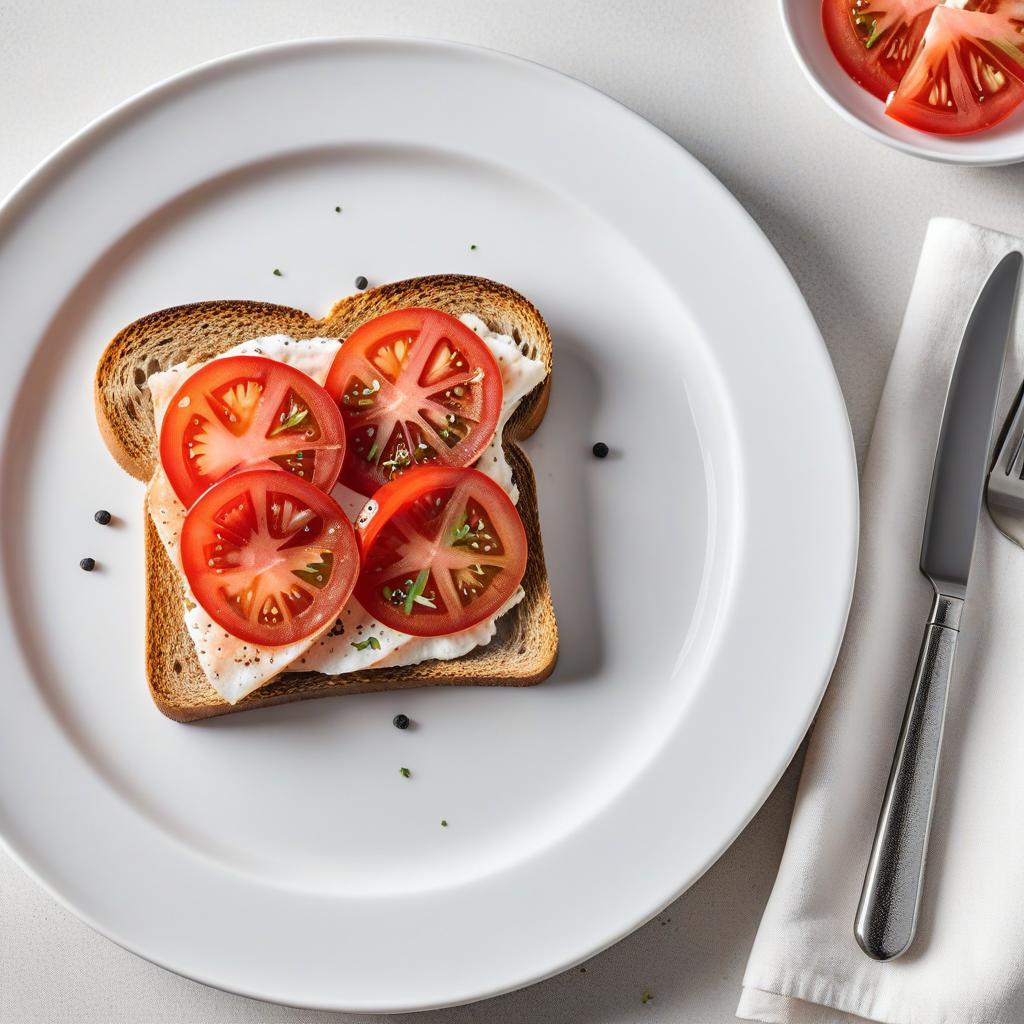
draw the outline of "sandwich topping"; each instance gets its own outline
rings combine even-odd
[[[453,316],[432,309],[410,308],[387,313],[360,326],[346,340],[328,375],[325,387],[340,409],[353,450],[343,470],[343,483],[367,496],[413,467],[427,465],[468,466],[475,462],[494,436],[502,405],[502,380],[494,356],[476,333]]]
[[[216,690],[232,704],[287,669],[331,674],[459,657],[494,637],[497,619],[522,599],[520,560],[525,568],[525,535],[514,505],[519,496],[501,444],[502,429],[515,408],[547,375],[545,364],[528,356],[513,338],[491,332],[480,318],[466,313],[457,321],[441,314],[443,330],[419,349],[432,357],[406,379],[433,389],[428,395],[460,400],[457,415],[460,442],[434,451],[447,456],[476,431],[468,460],[449,467],[442,458],[397,469],[393,491],[427,473],[446,472],[475,481],[470,498],[458,497],[467,521],[441,539],[424,537],[415,574],[402,575],[400,534],[410,524],[402,502],[380,505],[388,487],[371,499],[346,485],[347,464],[340,483],[331,488],[332,454],[340,450],[355,458],[354,435],[366,423],[330,402],[344,428],[335,442],[335,420],[319,399],[335,366],[338,380],[351,364],[338,357],[359,332],[346,339],[255,338],[199,366],[178,365],[148,378],[161,442],[179,400],[199,394],[228,436],[218,434],[217,458],[202,461],[221,482],[185,506],[162,459],[148,488],[149,513],[171,561],[182,577],[185,621],[203,671]],[[462,577],[463,548],[472,553],[478,524],[499,543],[490,562],[475,558],[466,581],[466,594],[441,606],[429,567],[435,546],[452,581]],[[376,594],[391,610],[371,601],[372,587],[360,581],[350,597],[358,557],[350,558],[346,539],[332,549],[323,538],[350,537],[352,523],[363,540],[362,562],[395,559],[391,602],[379,586]],[[175,419],[173,456],[183,456],[174,471],[189,485],[205,482],[188,460],[189,434]],[[241,526],[229,517],[230,534],[216,528],[234,505],[207,496],[247,487],[250,503],[244,505]],[[473,353],[469,376],[483,377],[462,384],[436,375]],[[399,414],[392,432],[415,437],[410,418]],[[456,359],[443,358],[442,341],[459,338]],[[457,488],[451,487],[431,496],[447,508]],[[232,544],[230,553],[217,552],[218,532]],[[408,373],[411,345],[396,362]],[[253,380],[263,387],[256,399],[244,383]],[[221,474],[216,470],[240,451],[242,456]],[[247,572],[257,586],[238,586]],[[392,386],[403,376],[390,364]],[[279,452],[272,442],[282,437],[287,441]],[[266,495],[288,495],[289,505]],[[381,392],[394,402],[380,375]],[[354,480],[368,478],[363,466]],[[275,378],[288,376],[284,390]],[[412,591],[411,611],[403,611]]]
[[[306,374],[286,364],[259,355],[235,356],[209,361],[184,381],[169,403],[162,420],[160,435],[160,461],[177,496],[189,508],[213,483],[240,469],[282,469],[329,492],[337,481],[345,454],[345,430],[338,408],[324,389]]]
[[[182,567],[192,593],[210,617],[229,634],[251,645],[280,647],[295,643],[332,625],[352,593],[360,567],[353,528],[341,508],[328,494],[295,476],[276,470],[256,469],[231,474],[207,490],[186,514],[181,533]]]
[[[388,484],[377,492],[378,511],[358,532],[362,563],[357,589],[358,600],[378,621],[396,630],[418,636],[436,636],[459,632],[494,614],[516,592],[526,570],[527,536],[514,504],[490,478],[475,470],[432,467],[418,470]]]

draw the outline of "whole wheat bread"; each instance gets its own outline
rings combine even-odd
[[[513,337],[526,354],[545,361],[550,375],[521,404],[504,429],[503,445],[520,492],[519,509],[529,541],[529,557],[524,581],[525,599],[501,619],[493,642],[453,661],[428,661],[409,667],[373,669],[333,676],[312,672],[285,672],[233,706],[221,699],[202,673],[182,615],[182,586],[147,513],[145,537],[147,582],[146,667],[152,698],[165,715],[180,722],[194,721],[226,713],[321,696],[382,691],[433,685],[534,685],[550,675],[557,658],[558,636],[543,554],[534,477],[529,462],[516,443],[530,435],[544,417],[550,389],[552,350],[548,328],[536,308],[513,289],[485,279],[459,275],[437,275],[388,284],[341,299],[321,321],[291,307],[248,301],[212,301],[174,307],[141,318],[120,331],[101,354],[95,377],[95,406],[100,431],[113,457],[131,476],[148,481],[157,463],[153,407],[147,384],[150,374],[176,364],[202,362],[250,338],[283,333],[295,338],[346,337],[360,324],[392,309],[421,305],[456,314],[475,313],[493,330]]]

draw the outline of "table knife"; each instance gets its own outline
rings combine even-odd
[[[989,458],[993,420],[1022,262],[1022,254],[1015,252],[1004,257],[990,275],[974,305],[958,351],[945,402],[934,460],[919,567],[934,587],[934,596],[872,846],[854,928],[856,940],[867,955],[882,962],[900,956],[910,947],[916,931],[949,683],[951,678]]]

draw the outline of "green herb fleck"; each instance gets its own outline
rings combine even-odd
[[[412,461],[410,454],[404,448],[396,450],[394,457],[388,460],[384,460],[380,465],[391,470],[391,477],[393,478],[395,469],[408,467]]]
[[[646,1004],[652,1000],[653,998],[652,994],[648,991],[645,990],[641,995],[640,1000],[642,1004]]]
[[[440,823],[442,827],[448,828],[448,824],[447,820],[443,819],[442,819]]]
[[[479,247],[475,244],[471,244],[469,248],[470,248],[471,251],[476,251]]]
[[[406,778],[411,778],[411,771],[406,767],[401,767],[399,770],[401,775]]]
[[[310,562],[302,569],[292,570],[292,574],[308,584],[320,589],[325,586],[326,579],[330,577],[333,565],[333,554],[329,552],[321,552],[319,562]]]
[[[282,271],[278,268],[274,268],[273,273],[274,276],[278,276],[279,277],[283,276]]]
[[[360,651],[366,650],[368,648],[377,651],[381,649],[380,643],[376,636],[371,635],[366,639],[359,642],[354,641],[350,644],[355,648]]]
[[[865,48],[870,49],[874,46],[885,32],[885,28],[879,26],[878,20],[872,19],[868,37],[865,41]]]
[[[379,443],[375,440],[369,451],[366,456],[366,461],[372,463],[377,455],[379,448]]]
[[[335,207],[335,211],[336,213],[340,213],[342,212],[342,208],[340,205]]]
[[[428,569],[421,570],[406,597],[403,609],[405,615],[411,615],[413,606],[417,598],[422,594],[428,579],[429,571]]]
[[[287,418],[269,432],[268,437],[274,437],[301,424],[305,420],[309,413],[309,408],[304,408],[300,409],[293,404],[290,409]]]
[[[452,529],[450,536],[450,542],[451,546],[457,546],[469,536],[471,529],[464,513],[459,524]]]
[[[385,585],[382,589],[382,595],[386,601],[391,601],[394,591],[389,587]]]

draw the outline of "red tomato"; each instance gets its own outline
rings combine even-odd
[[[378,507],[366,523],[361,515],[357,533],[363,564],[356,588],[357,599],[370,614],[394,630],[417,636],[434,636],[462,631],[491,616],[510,598],[523,578],[527,560],[527,538],[515,505],[495,482],[477,470],[426,466],[411,471],[380,489],[374,499]]]
[[[342,482],[367,496],[412,466],[430,464],[460,467],[472,464],[492,440],[501,410],[503,391],[499,368],[487,345],[470,329],[447,313],[423,308],[408,308],[383,315],[357,328],[342,345],[324,386],[340,407],[347,435],[348,457],[342,471]]]
[[[175,492],[187,508],[212,484],[238,469],[279,468],[328,492],[335,485],[343,462],[345,445],[344,428],[337,407],[323,388],[305,374],[289,365],[258,356],[236,356],[213,360],[189,377],[170,401],[160,431],[160,460]]]
[[[227,477],[207,490],[187,513],[181,533],[181,553],[184,572],[195,598],[212,619],[232,635],[248,643],[270,648],[288,645],[318,632],[334,622],[351,594],[359,569],[358,551],[352,525],[332,497],[301,478],[276,470],[246,470]]]
[[[848,75],[865,89],[884,101],[894,90],[916,54],[931,12],[936,6],[938,0],[824,0],[822,7],[822,20],[826,37],[835,56]]]
[[[942,6],[936,7],[927,26],[921,46],[885,110],[888,115],[912,128],[945,135],[969,134],[990,127],[1007,117],[1024,99],[1024,0],[987,0],[972,11]]]

